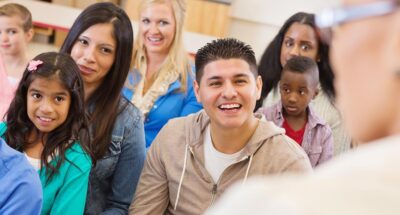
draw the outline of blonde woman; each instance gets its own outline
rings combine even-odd
[[[182,34],[184,22],[186,5],[184,0],[142,0],[139,6],[139,27],[138,38],[134,46],[133,61],[133,69],[128,78],[126,86],[122,93],[135,105],[140,109],[145,117],[145,126],[146,148],[148,148],[155,137],[163,126],[172,118],[183,116],[196,112],[203,107],[196,100],[193,89],[193,70],[191,66],[186,52],[182,43]]]

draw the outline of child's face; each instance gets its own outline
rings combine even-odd
[[[42,132],[47,133],[52,131],[61,125],[67,118],[71,101],[71,97],[69,92],[61,83],[58,78],[54,77],[48,78],[36,78],[30,85],[28,89],[27,96],[27,110],[29,118],[38,129]]]
[[[26,52],[28,42],[32,39],[33,35],[33,30],[25,32],[23,28],[23,23],[22,19],[18,16],[10,16],[12,17],[4,16],[0,16],[0,52],[5,55],[17,55],[22,52]]]
[[[256,100],[260,98],[262,83],[260,77],[255,78],[253,73],[250,70],[250,66],[245,60],[238,59],[218,60],[208,63],[204,68],[203,75],[199,84],[195,81],[195,93],[198,101],[202,103],[205,110],[209,116],[213,124],[221,128],[225,128],[229,129],[234,128],[245,128],[253,123],[255,119],[253,112],[255,106]]]
[[[284,111],[284,113],[290,116],[300,116],[304,114],[308,105],[312,99],[318,94],[317,85],[309,73],[302,74],[289,71],[283,71],[280,82],[280,89],[281,99]]]

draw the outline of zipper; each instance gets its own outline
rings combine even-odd
[[[214,182],[212,177],[211,176],[205,168],[206,167],[202,165],[198,165],[201,167],[205,169],[205,173],[208,178],[212,181],[213,185],[211,192],[212,197],[210,205],[207,207],[211,207],[213,204],[215,200],[215,197],[217,193],[217,189],[219,181],[220,181],[221,177],[220,178],[217,182],[217,183]],[[193,157],[196,162],[200,164],[200,163],[194,153],[191,146],[189,146],[189,150]],[[222,174],[221,175],[222,177]]]
[[[209,208],[213,205],[217,192],[218,185],[222,178],[224,174],[227,170],[231,168],[231,166],[235,165],[249,158],[251,156],[243,156],[240,160],[230,165],[224,170],[220,176],[220,177],[217,182],[217,183],[214,182],[211,176],[205,168],[206,167],[201,165],[199,166],[205,169],[205,172],[209,179],[214,183],[212,188],[211,193],[212,197],[210,205],[207,207]],[[200,163],[194,153],[191,146],[189,146],[189,150],[192,155],[194,159],[197,163]]]
[[[245,160],[250,156],[244,156],[242,159],[237,162],[234,163],[227,167],[222,173],[216,184],[213,184],[212,190],[211,191],[212,197],[210,205],[207,207],[210,208],[212,206],[215,200],[215,199],[217,192],[218,185],[222,178],[225,172],[232,166],[243,161],[244,160]],[[212,179],[211,175],[210,178]]]
[[[217,184],[214,184],[211,192],[212,196],[211,204],[209,206],[210,208],[213,204],[215,199],[215,197],[217,193]]]

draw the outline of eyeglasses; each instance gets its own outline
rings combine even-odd
[[[347,22],[369,17],[386,15],[390,13],[395,11],[398,7],[399,3],[394,1],[379,1],[377,2],[369,3],[361,5],[339,8],[326,9],[321,12],[315,16],[315,21],[319,35],[322,41],[328,44],[330,44],[333,34],[333,28]]]

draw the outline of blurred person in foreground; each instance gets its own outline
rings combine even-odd
[[[398,201],[400,197],[400,172],[397,167],[400,162],[400,55],[400,1],[343,0],[343,6],[337,9],[323,11],[316,18],[321,37],[328,43],[332,43],[331,58],[336,77],[337,96],[339,107],[343,113],[346,124],[352,136],[357,140],[364,143],[357,149],[333,160],[318,168],[313,176],[259,179],[249,182],[245,187],[237,186],[227,193],[221,200],[207,215],[220,214],[288,214],[400,214],[400,208]]]

